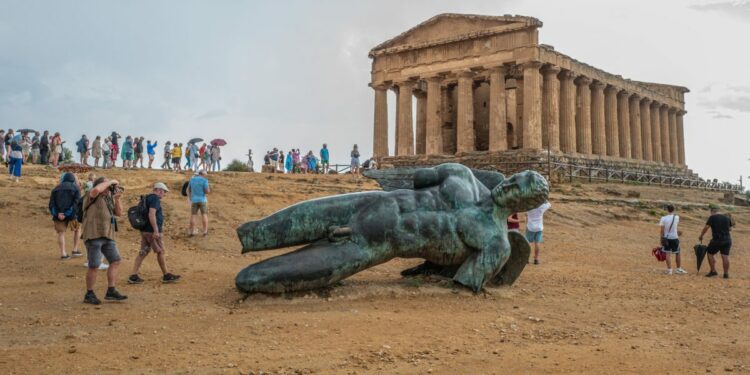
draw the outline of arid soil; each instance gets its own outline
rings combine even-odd
[[[84,258],[59,261],[52,222],[46,208],[50,191],[60,176],[52,169],[28,168],[21,183],[0,179],[0,374],[40,374],[177,373],[181,374],[416,373],[472,374],[587,373],[702,373],[747,372],[750,365],[750,257],[747,253],[750,210],[736,207],[731,279],[711,278],[697,275],[692,249],[707,215],[706,204],[720,198],[718,193],[620,185],[555,185],[551,198],[553,208],[545,217],[545,241],[541,266],[529,265],[513,287],[491,288],[479,296],[454,287],[446,280],[426,278],[402,279],[399,271],[420,261],[399,259],[363,272],[330,289],[288,296],[243,295],[234,290],[234,277],[244,266],[284,251],[242,255],[234,228],[247,220],[256,219],[295,202],[316,197],[378,188],[374,182],[349,176],[293,176],[223,173],[209,176],[214,192],[210,195],[211,231],[207,238],[186,236],[189,207],[178,190],[187,175],[157,171],[107,171],[105,175],[119,179],[126,189],[126,206],[133,205],[154,181],[165,181],[173,190],[164,201],[169,268],[185,278],[179,284],[163,285],[155,258],[147,257],[142,274],[147,283],[135,286],[125,283],[138,247],[138,236],[121,218],[118,242],[123,259],[118,288],[130,297],[126,302],[84,306]],[[666,200],[676,202],[682,219],[684,266],[691,274],[668,276],[649,252],[658,242],[658,217]],[[102,298],[106,285],[104,272],[100,272],[96,290]],[[627,192],[638,192],[640,197],[629,197]]]

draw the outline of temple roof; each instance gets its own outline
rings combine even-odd
[[[529,27],[542,27],[542,22],[535,18],[531,17],[514,15],[494,16],[448,13],[443,13],[435,16],[400,34],[374,47],[369,53],[371,57],[385,50],[402,46],[408,48],[447,43],[458,40],[466,39],[477,34],[488,35],[508,31],[508,26]]]

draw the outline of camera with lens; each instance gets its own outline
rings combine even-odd
[[[114,185],[110,185],[109,188],[110,191],[113,195],[122,192],[126,189],[122,188],[119,184],[112,184]]]

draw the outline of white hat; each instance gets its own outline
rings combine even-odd
[[[162,190],[166,192],[169,192],[169,190],[165,184],[161,182],[156,182],[153,187],[154,189],[158,189]]]

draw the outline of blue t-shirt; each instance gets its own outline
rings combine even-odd
[[[157,147],[158,143],[159,142],[155,142],[152,144],[147,144],[147,154],[150,155],[155,155],[155,148]]]
[[[324,148],[320,150],[321,161],[328,161],[329,159],[329,150],[326,148]]]
[[[190,179],[189,187],[191,194],[191,203],[207,203],[206,192],[209,188],[209,184],[207,179],[201,176],[196,176]]]

